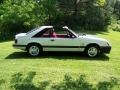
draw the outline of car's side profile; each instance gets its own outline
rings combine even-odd
[[[95,37],[91,35],[87,35],[83,34],[79,35],[72,31],[72,30],[65,26],[61,31],[64,31],[64,33],[58,32],[57,34],[57,30],[54,30],[53,26],[43,26],[41,27],[40,27],[28,32],[29,33],[25,33],[17,34],[15,37],[15,43],[13,45],[14,48],[16,48],[20,49],[25,50],[32,56],[38,56],[41,52],[46,51],[69,51],[84,52],[90,57],[95,57],[101,53],[110,53],[111,47],[110,43],[107,40],[100,38]]]

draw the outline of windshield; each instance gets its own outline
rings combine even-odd
[[[40,28],[41,27],[36,27],[38,28],[35,28],[27,32],[26,34],[28,34]]]
[[[74,34],[74,35],[78,37],[79,35],[77,33],[70,29],[67,29]]]

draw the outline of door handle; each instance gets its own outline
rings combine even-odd
[[[53,39],[49,40],[52,41],[56,41]]]

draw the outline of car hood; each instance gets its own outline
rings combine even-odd
[[[89,39],[89,40],[96,40],[96,41],[106,41],[107,42],[107,40],[102,38],[100,38],[95,35],[87,35],[88,34],[82,36],[83,38]],[[80,36],[81,37],[81,36]]]
[[[17,39],[19,37],[26,36],[26,33],[20,33],[16,35],[15,38]]]

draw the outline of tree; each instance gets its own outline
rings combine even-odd
[[[120,0],[117,0],[114,6],[114,13],[119,16],[120,19]]]
[[[32,28],[43,25],[67,25],[73,27],[79,27],[83,29],[93,30],[102,29],[109,24],[110,20],[111,17],[113,13],[119,16],[120,16],[119,0],[0,0],[0,38],[7,37],[12,35],[21,32],[25,32],[31,29]]]

